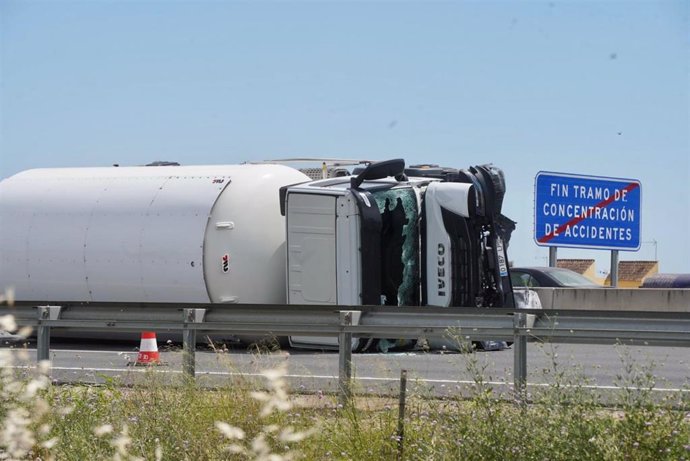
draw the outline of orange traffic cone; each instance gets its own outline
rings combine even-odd
[[[141,337],[141,341],[137,359],[134,365],[138,366],[157,365],[161,365],[157,344],[156,333],[154,332],[142,332]]]

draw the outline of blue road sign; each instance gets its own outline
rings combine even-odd
[[[640,246],[640,223],[641,185],[639,180],[578,175],[563,173],[539,172],[535,179],[535,242],[541,246],[550,246],[618,250],[638,250]]]

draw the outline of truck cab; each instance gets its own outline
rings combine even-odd
[[[399,181],[391,177],[378,178],[353,184],[357,177],[349,176],[316,181],[287,188],[284,199],[287,231],[288,303],[295,304],[379,305],[420,305],[419,274],[420,261],[419,230],[421,201],[426,186],[435,179],[416,179]]]
[[[286,187],[281,190],[281,209],[286,218],[287,254],[287,296],[289,304],[330,304],[342,306],[366,305],[471,307],[513,307],[513,300],[506,254],[508,239],[514,223],[499,214],[505,188],[501,171],[494,167],[485,166],[462,170],[424,166],[406,169],[403,159],[372,163],[350,175],[315,181]],[[325,338],[292,338],[293,345],[324,344]]]

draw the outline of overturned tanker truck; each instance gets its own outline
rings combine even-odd
[[[364,162],[352,171],[340,167],[322,170],[322,179],[314,179],[295,168],[275,163],[204,166],[157,165],[133,167],[39,169],[21,172],[0,182],[0,287],[14,287],[16,300],[49,302],[192,303],[291,304],[514,307],[506,250],[515,223],[501,214],[505,185],[503,172],[490,164],[459,170],[428,165],[406,168],[402,159],[379,162]],[[306,347],[334,345],[333,339],[292,337],[291,344]]]

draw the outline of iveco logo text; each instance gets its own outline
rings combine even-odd
[[[446,284],[444,279],[445,277],[445,248],[443,244],[439,242],[437,252],[438,257],[437,262],[437,270],[438,292],[438,296],[446,296],[445,289]]]

